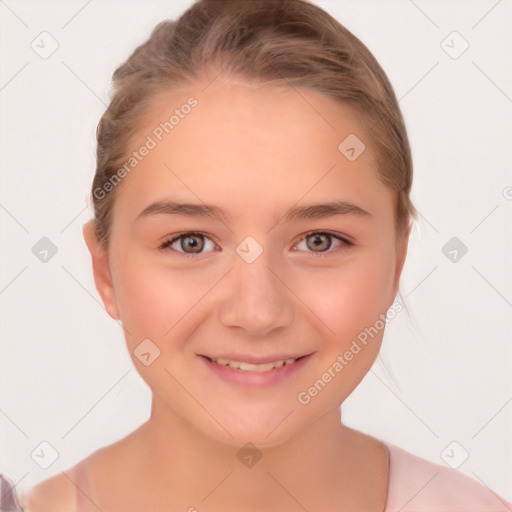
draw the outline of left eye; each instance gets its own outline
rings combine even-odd
[[[304,243],[311,252],[321,255],[329,251],[332,245],[332,240],[337,241],[337,247],[342,246],[346,246],[348,247],[354,244],[348,240],[336,235],[326,232],[313,232],[315,233],[310,233],[304,236],[297,245],[297,247]]]
[[[205,247],[205,240],[210,242],[210,248],[215,248],[215,244],[203,234],[192,232],[184,233],[173,238],[165,241],[160,245],[160,249],[163,250],[170,248],[180,253],[187,255],[200,254]],[[186,251],[191,248],[191,253]]]

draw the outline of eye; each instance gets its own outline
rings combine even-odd
[[[182,254],[187,257],[192,257],[197,254],[202,254],[204,249],[207,244],[205,241],[210,242],[210,249],[214,249],[216,244],[204,235],[205,234],[194,232],[186,232],[164,241],[159,247],[160,250],[165,251],[172,250]]]
[[[334,239],[336,243],[336,247],[348,248],[354,245],[352,242],[345,238],[328,232],[313,232],[305,235],[296,246],[297,247],[304,243],[309,251],[314,253],[319,256],[323,256],[331,254],[336,251],[328,251],[332,246]]]

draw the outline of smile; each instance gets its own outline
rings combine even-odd
[[[198,355],[198,359],[202,367],[211,375],[231,385],[252,388],[265,388],[278,385],[290,379],[306,365],[311,358],[312,354],[295,357],[291,355],[276,355],[272,357],[256,358],[249,356],[223,354],[220,358],[202,355]]]
[[[211,361],[221,366],[228,366],[232,368],[247,372],[265,372],[288,365],[292,364],[300,358],[283,359],[272,362],[261,364],[255,364],[247,362],[225,359],[221,359],[207,358]]]

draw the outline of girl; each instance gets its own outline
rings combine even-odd
[[[305,0],[200,0],[175,22],[164,21],[114,74],[114,95],[97,128],[97,167],[92,188],[95,216],[82,230],[91,255],[95,283],[109,316],[122,322],[132,362],[152,391],[151,415],[145,424],[120,441],[100,449],[70,469],[41,483],[22,496],[21,507],[28,512],[254,511],[506,511],[512,506],[487,488],[457,471],[423,460],[395,446],[344,426],[340,406],[362,380],[378,355],[385,327],[402,305],[395,301],[415,209],[411,202],[412,160],[404,122],[386,75],[364,44],[326,13]]]

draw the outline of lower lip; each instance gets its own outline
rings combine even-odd
[[[284,366],[263,372],[249,371],[244,371],[228,366],[220,365],[210,360],[204,356],[198,356],[202,364],[215,375],[226,382],[238,386],[242,386],[254,388],[264,388],[274,386],[289,378],[303,367],[309,361],[311,354],[301,358],[290,364],[285,364]]]

